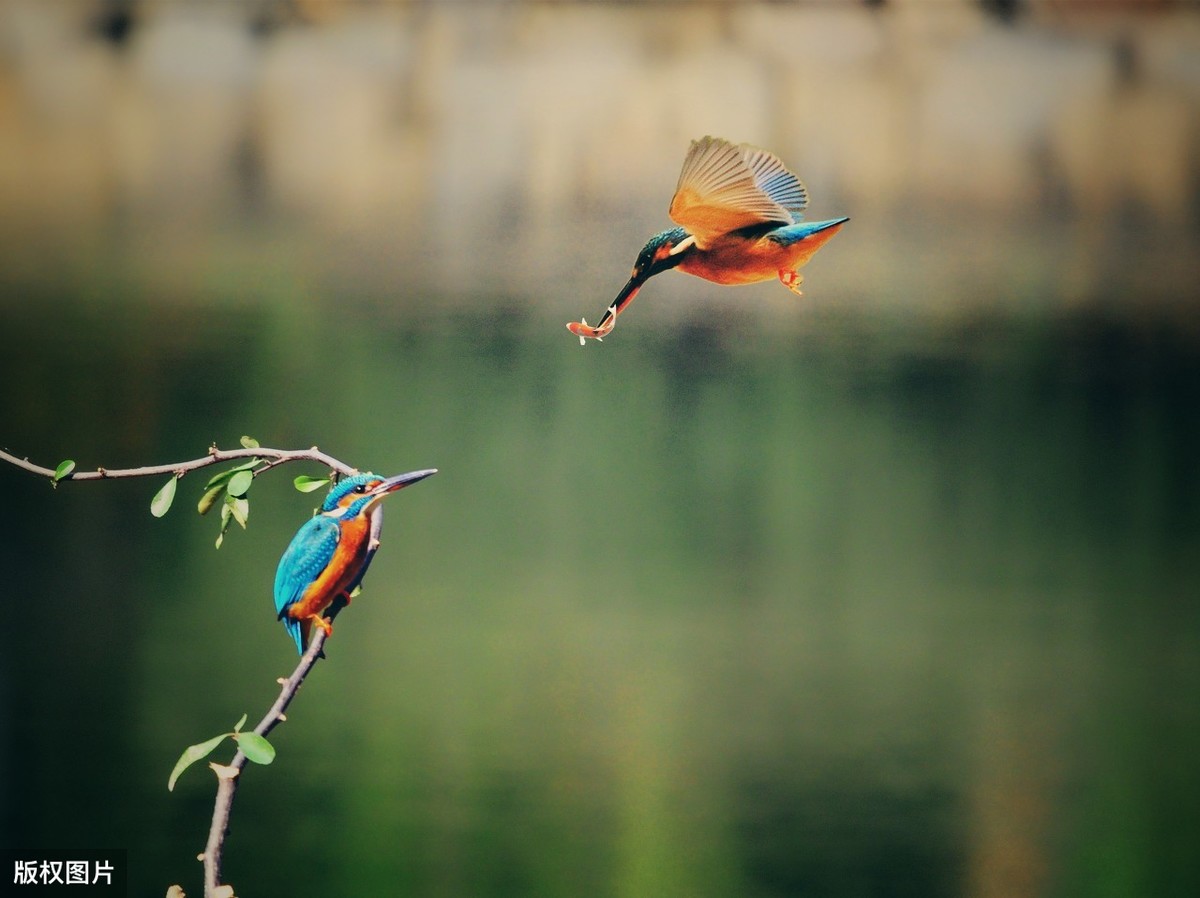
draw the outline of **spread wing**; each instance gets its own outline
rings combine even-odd
[[[767,196],[786,210],[794,221],[801,219],[801,214],[808,202],[807,190],[803,184],[783,163],[775,154],[743,143],[740,148],[747,165],[753,173],[756,184]]]
[[[774,154],[748,145],[734,145],[720,138],[706,137],[691,143],[669,210],[670,217],[696,237],[697,245],[703,250],[717,237],[741,228],[764,223],[793,224],[807,203],[807,195],[803,185]]]
[[[296,643],[299,651],[303,652],[301,624],[286,614],[288,608],[301,598],[310,585],[317,579],[333,557],[339,541],[340,531],[336,522],[322,515],[318,515],[304,524],[297,533],[282,556],[277,572],[274,587],[275,606],[277,614]]]

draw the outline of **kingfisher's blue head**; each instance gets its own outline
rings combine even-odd
[[[694,240],[683,227],[676,227],[659,233],[650,238],[639,253],[635,262],[630,280],[639,285],[651,276],[674,267],[680,263],[687,253],[694,250]]]
[[[425,469],[387,478],[371,473],[362,473],[344,477],[328,493],[322,505],[322,513],[342,519],[351,519],[366,512],[385,496],[437,473],[437,469]]]
[[[649,239],[636,258],[630,278],[606,312],[601,321],[601,327],[614,318],[634,297],[648,278],[678,265],[690,254],[696,251],[695,239],[683,227],[675,227],[659,233]]]

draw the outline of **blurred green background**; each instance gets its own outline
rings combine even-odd
[[[249,433],[270,447],[321,449],[382,474],[437,465],[440,475],[388,503],[383,551],[275,739],[278,761],[245,772],[227,845],[225,874],[241,895],[606,896],[1188,896],[1200,893],[1200,605],[1200,334],[1197,170],[1200,18],[1189,3],[554,4],[6,2],[0,13],[0,446],[48,466],[70,456],[84,469],[186,460]],[[188,476],[168,517],[149,516],[157,480],[49,485],[2,465],[6,633],[0,676],[0,843],[17,848],[128,847],[133,895],[196,894],[215,784],[202,767],[164,788],[179,750],[266,709],[296,657],[271,608],[277,557],[318,499],[292,490],[293,465],[255,483],[250,524],[215,551],[216,522],[193,513],[205,476]],[[812,216],[853,219],[807,268],[803,300],[774,283],[727,289],[676,273],[652,280],[607,341],[581,349],[562,324],[605,308],[646,237],[660,229],[688,140],[709,133],[774,149],[809,185]]]

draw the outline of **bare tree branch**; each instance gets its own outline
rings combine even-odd
[[[121,469],[112,469],[100,467],[93,471],[74,471],[57,481],[89,481],[176,474],[181,477],[188,472],[226,461],[256,458],[262,458],[265,463],[258,473],[284,463],[305,460],[318,462],[341,474],[354,474],[356,469],[321,451],[315,446],[305,450],[285,450],[262,447],[222,450],[213,445],[206,456],[177,463]],[[54,480],[55,470],[38,465],[0,448],[0,459],[29,472]]]
[[[221,869],[224,841],[227,835],[232,805],[240,779],[240,774],[249,759],[239,748],[235,753],[229,765],[211,764],[218,778],[218,786],[209,834],[202,858],[204,867],[204,898],[213,898],[221,884]],[[285,712],[311,669],[319,658],[323,657],[322,648],[326,638],[325,630],[314,628],[314,633],[309,645],[292,674],[286,679],[280,678],[281,692],[269,710],[253,729],[255,733],[265,736],[286,719]],[[340,608],[330,608],[327,618],[333,619]]]

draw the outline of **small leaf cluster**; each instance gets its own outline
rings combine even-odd
[[[276,754],[275,748],[265,737],[252,731],[241,732],[248,716],[244,713],[231,732],[221,734],[203,742],[192,745],[185,749],[173,769],[168,782],[168,790],[173,792],[174,786],[182,772],[196,762],[203,759],[213,752],[226,738],[233,738],[247,759],[255,763],[266,765],[272,763]]]
[[[246,461],[219,472],[209,479],[197,504],[198,514],[205,515],[220,503],[220,529],[214,545],[219,549],[231,522],[236,522],[243,530],[247,526],[250,508],[248,493],[257,475],[271,466],[261,457],[252,457]],[[181,473],[176,472],[160,489],[151,500],[150,511],[156,517],[163,517],[173,504]],[[301,492],[312,492],[328,484],[329,478],[315,478],[302,475],[294,479],[295,488]],[[74,462],[64,461],[56,472],[56,480],[70,473],[74,466]],[[261,446],[253,437],[244,436],[239,440],[245,449],[256,449]]]
[[[264,461],[256,457],[218,473],[208,480],[197,506],[198,513],[205,515],[220,501],[221,505],[221,516],[220,527],[215,545],[219,550],[231,521],[236,521],[242,529],[246,529],[249,513],[249,499],[247,494],[255,476],[255,469]],[[250,449],[259,448],[259,443],[251,437],[243,436],[240,441],[243,447]]]

